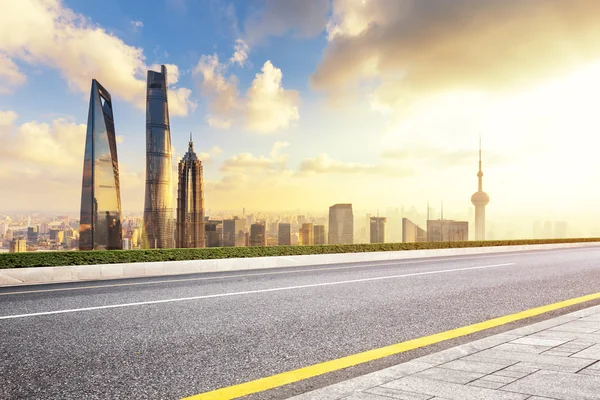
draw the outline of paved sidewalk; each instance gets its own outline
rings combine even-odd
[[[548,399],[575,400],[600,399],[600,306],[595,306],[552,319],[486,338],[410,361],[402,364],[294,397],[293,400],[388,400],[392,399],[415,400],[493,400],[497,399],[518,400],[537,400]]]

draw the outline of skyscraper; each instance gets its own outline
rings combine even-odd
[[[233,219],[223,221],[223,246],[226,247],[245,246],[245,219],[241,219],[235,216]]]
[[[485,206],[489,203],[490,199],[487,193],[483,192],[482,185],[482,179],[483,175],[482,168],[481,145],[481,140],[480,138],[479,149],[479,170],[477,175],[478,177],[478,191],[472,195],[471,200],[472,203],[475,207],[475,240],[479,241],[481,240],[485,240]]]
[[[386,217],[370,217],[370,243],[385,243],[385,231]]]
[[[287,245],[287,246],[291,245],[291,224],[289,223],[279,223],[278,226],[278,245],[282,246],[283,245]]]
[[[419,227],[419,226],[415,224],[407,218],[402,218],[402,242],[406,243],[423,242],[427,242],[427,232]]]
[[[144,248],[173,248],[174,236],[173,211],[172,174],[172,155],[167,92],[168,87],[166,66],[162,65],[161,72],[148,71],[147,78],[146,139],[146,179],[144,217]]]
[[[178,165],[178,188],[177,211],[177,228],[176,247],[181,248],[194,248],[205,247],[204,209],[203,190],[203,171],[202,164],[194,151],[191,135],[188,150]]]
[[[116,140],[111,98],[109,93],[96,79],[92,81],[85,146],[82,185],[80,220],[80,237],[79,250],[110,249],[122,249],[121,208],[120,187]]]
[[[216,220],[209,220],[204,223],[206,239],[206,247],[223,247],[223,225],[222,221]]]
[[[328,244],[353,244],[354,232],[354,222],[352,204],[337,204],[329,207],[329,225]]]
[[[325,237],[325,226],[323,225],[314,225],[313,230],[314,228],[314,244],[317,245],[322,245],[326,244]]]
[[[250,246],[267,246],[266,227],[264,223],[256,223],[251,225],[249,243]]]
[[[303,223],[299,233],[300,245],[313,245],[314,243],[314,237],[313,224],[311,223]]]

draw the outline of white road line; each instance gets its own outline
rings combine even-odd
[[[194,300],[243,295],[308,288],[367,282],[399,278],[456,272],[461,271],[485,269],[516,265],[516,263],[501,264],[473,267],[422,272],[398,275],[369,278],[313,284],[257,290],[217,294],[182,298],[158,300],[130,303],[63,310],[52,311],[24,314],[1,316],[0,320],[9,319],[58,314],[86,311],[116,308],[128,307],[153,304],[170,303]]]

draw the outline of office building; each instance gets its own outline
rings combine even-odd
[[[129,238],[125,238],[123,239],[122,248],[124,250],[130,250],[131,248],[131,242]]]
[[[483,175],[482,168],[481,145],[481,141],[480,139],[479,154],[479,170],[477,174],[478,178],[478,191],[473,194],[471,198],[471,202],[475,207],[475,241],[481,241],[485,240],[485,209],[490,200],[489,195],[482,190],[482,179]]]
[[[161,72],[148,71],[147,78],[146,127],[146,176],[143,241],[146,248],[172,248],[174,243],[173,199],[172,190],[172,153],[167,91],[168,87],[166,66],[162,65]]]
[[[314,243],[314,237],[313,224],[311,223],[303,223],[301,229],[300,227],[299,235],[300,245],[313,245]]]
[[[324,225],[314,225],[313,229],[314,235],[314,244],[317,245],[322,245],[326,244],[325,227]]]
[[[249,246],[266,246],[267,240],[265,229],[266,228],[264,223],[256,223],[251,225],[249,241]]]
[[[285,245],[287,246],[291,245],[291,224],[289,223],[279,223],[278,226],[278,245],[283,246],[281,245]]]
[[[411,221],[407,218],[402,218],[402,242],[406,243],[425,242],[427,241],[427,232]]]
[[[428,241],[433,242],[445,242],[464,241],[468,241],[468,221],[459,221],[439,219],[437,220],[427,220],[427,231]]]
[[[191,135],[188,150],[178,164],[178,186],[176,240],[176,247],[181,248],[200,248],[205,246],[204,210],[203,187],[203,167],[194,150]]]
[[[385,231],[386,217],[370,217],[370,243],[385,243]]]
[[[48,234],[50,228],[48,223],[45,222],[40,225],[39,232],[40,234],[44,235]]]
[[[27,244],[26,240],[22,239],[15,239],[11,240],[10,245],[9,252],[13,253],[26,252],[27,250]]]
[[[353,244],[354,232],[354,219],[353,215],[352,204],[337,204],[329,207],[329,223],[328,244]]]
[[[56,245],[60,245],[64,243],[64,237],[65,239],[64,231],[63,231],[56,229],[51,229],[49,233],[49,238],[51,242]],[[81,235],[80,237],[80,243],[81,243]],[[81,244],[80,244],[80,248],[81,248]]]
[[[2,223],[0,223],[0,237],[1,237],[5,236],[8,229],[8,224]]]
[[[105,250],[122,249],[121,206],[119,172],[115,129],[111,97],[108,91],[94,79],[92,83],[89,107],[84,157],[79,231],[80,233],[79,250]]]
[[[209,220],[204,222],[205,232],[205,247],[223,247],[223,225],[222,221],[216,220]]]
[[[37,226],[31,226],[27,228],[27,241],[30,243],[35,244],[38,242],[39,230]]]
[[[223,247],[241,247],[245,246],[245,219],[241,219],[237,217],[232,218],[234,219],[223,220]]]

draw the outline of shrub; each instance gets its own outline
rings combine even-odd
[[[234,247],[212,248],[177,249],[125,250],[103,251],[70,251],[48,252],[9,253],[0,253],[0,268],[16,268],[56,266],[105,264],[168,261],[261,257],[324,254],[411,250],[497,246],[548,244],[557,243],[600,242],[600,238],[580,238],[576,239],[509,240],[498,241],[431,242],[370,244],[295,246],[253,247]]]

